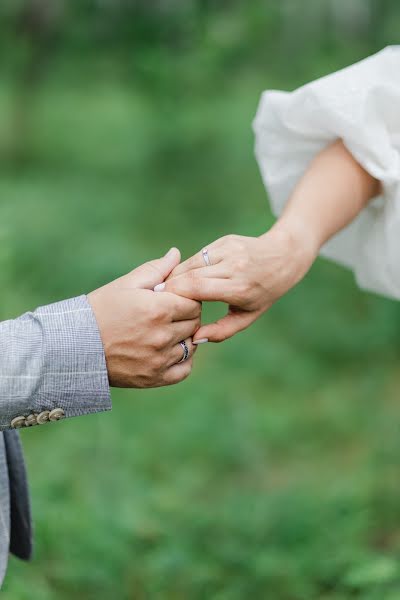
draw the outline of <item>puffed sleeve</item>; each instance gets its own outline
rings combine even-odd
[[[356,64],[306,85],[293,92],[266,91],[262,95],[253,125],[256,138],[256,156],[270,199],[273,212],[279,215],[295,185],[317,153],[334,140],[340,138],[355,158],[369,173],[382,182],[383,194],[371,202],[351,224],[332,238],[321,250],[321,254],[353,270],[359,287],[400,300],[400,46],[392,46]]]

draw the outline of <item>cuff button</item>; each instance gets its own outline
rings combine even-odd
[[[25,426],[25,417],[23,416],[16,416],[11,422],[11,427],[14,428],[20,428]]]
[[[25,419],[25,425],[28,426],[32,426],[37,424],[37,416],[34,414],[29,414]]]
[[[43,424],[49,421],[49,419],[50,411],[46,410],[48,411],[42,411],[42,412],[38,414],[36,419],[38,424]]]
[[[57,408],[50,411],[49,416],[49,420],[52,421],[56,421],[62,419],[64,416],[65,418],[65,413],[63,409],[59,408]]]

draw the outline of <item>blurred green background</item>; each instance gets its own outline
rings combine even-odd
[[[396,303],[358,291],[349,272],[320,260],[305,280],[247,332],[222,345],[200,347],[193,376],[178,387],[144,391],[113,391],[114,411],[22,432],[31,480],[36,530],[36,557],[29,566],[12,558],[2,595],[9,600],[209,600],[345,600],[398,600],[400,596],[400,313]],[[290,89],[362,58],[399,39],[400,7],[398,0],[254,0],[250,1],[172,0],[2,0],[0,7],[0,255],[1,319],[10,318],[36,306],[86,292],[177,245],[186,257],[225,233],[258,235],[273,223],[254,157],[251,124],[263,88]],[[206,307],[206,319],[221,313],[221,307]]]

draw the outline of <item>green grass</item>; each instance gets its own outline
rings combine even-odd
[[[250,330],[222,345],[200,347],[193,376],[178,387],[144,391],[113,391],[113,412],[85,417],[22,433],[31,479],[37,550],[31,565],[12,558],[2,595],[9,600],[198,600],[267,600],[398,600],[400,596],[400,440],[399,309],[395,303],[357,291],[351,274],[320,260],[306,279]],[[85,292],[177,244],[187,256],[215,238],[230,232],[257,235],[272,222],[253,156],[250,124],[261,88],[266,85],[261,72],[241,86],[233,78],[228,88],[201,98],[179,98],[176,107],[168,96],[150,100],[133,87],[92,82],[73,87],[50,81],[36,97],[27,163],[18,169],[4,163],[0,178],[0,282],[2,289],[1,318],[9,318],[38,305]],[[7,88],[0,92],[0,115],[11,108]],[[207,319],[221,313],[222,307],[206,307]]]

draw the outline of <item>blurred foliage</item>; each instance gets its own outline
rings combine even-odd
[[[358,291],[350,273],[321,260],[303,282],[248,331],[223,345],[199,348],[193,378],[175,388],[135,392],[115,390],[113,413],[72,420],[22,433],[31,477],[37,544],[35,559],[29,566],[12,558],[2,595],[9,600],[110,600],[263,599],[284,600],[397,600],[400,596],[400,521],[399,350],[400,314],[396,303]],[[355,61],[399,39],[400,4],[393,0],[262,0],[245,1],[116,0],[3,0],[0,6],[0,250],[1,318],[10,318],[36,306],[88,291],[176,244],[186,257],[217,237],[233,232],[256,236],[273,223],[254,159],[251,125],[261,90],[270,87],[289,89]],[[221,313],[222,307],[205,306],[206,319]]]

